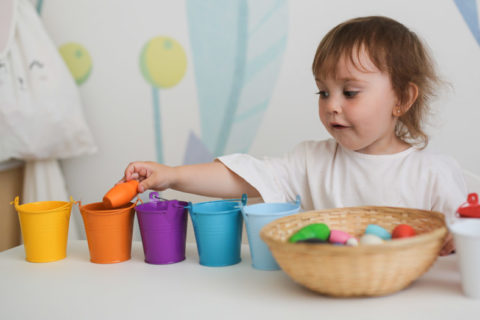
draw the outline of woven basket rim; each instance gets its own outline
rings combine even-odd
[[[361,255],[371,253],[379,253],[384,251],[388,251],[406,249],[414,245],[426,243],[438,238],[443,237],[447,234],[447,230],[443,213],[438,212],[418,209],[400,207],[384,206],[359,206],[357,207],[349,207],[329,209],[314,210],[303,212],[280,218],[264,226],[260,232],[260,236],[269,246],[273,246],[277,250],[294,250],[298,252],[303,252],[309,254],[318,254],[320,250],[324,254],[347,254],[352,255],[357,254]],[[347,211],[352,211],[373,210],[392,210],[406,212],[418,212],[427,213],[435,219],[439,219],[443,222],[442,226],[431,231],[417,235],[413,237],[390,240],[378,245],[348,246],[343,246],[323,245],[312,243],[289,243],[288,241],[275,239],[268,232],[280,223],[298,219],[301,216],[318,216],[319,213],[327,213]]]

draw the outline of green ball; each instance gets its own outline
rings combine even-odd
[[[294,234],[290,237],[289,242],[291,243],[295,243],[302,240],[311,239],[315,238],[323,241],[327,241],[330,235],[330,229],[326,224],[322,223],[314,223],[316,224],[311,224],[304,227],[299,230]]]

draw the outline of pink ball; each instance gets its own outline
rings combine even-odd
[[[337,230],[331,230],[329,241],[331,243],[338,243],[345,244],[349,238],[350,239],[352,237],[351,235],[343,231]]]

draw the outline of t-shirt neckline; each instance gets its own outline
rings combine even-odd
[[[383,160],[400,158],[404,157],[416,150],[418,150],[415,146],[411,146],[408,148],[402,151],[396,153],[390,154],[368,154],[355,151],[346,148],[337,143],[339,148],[349,155],[356,158],[369,159],[381,159]]]

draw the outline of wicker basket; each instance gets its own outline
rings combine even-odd
[[[436,259],[441,248],[447,232],[443,215],[436,212],[402,208],[386,207],[352,207],[327,210],[305,212],[278,219],[265,226],[261,231],[260,236],[268,245],[279,266],[295,281],[314,291],[327,295],[341,297],[366,296],[375,296],[389,294],[404,288],[429,269]],[[368,224],[378,224],[390,232],[399,224],[410,224],[417,232],[417,236],[389,241],[379,245],[368,245],[353,247],[306,243],[288,243],[289,236],[308,224],[324,222],[331,228],[344,231],[360,238]]]

